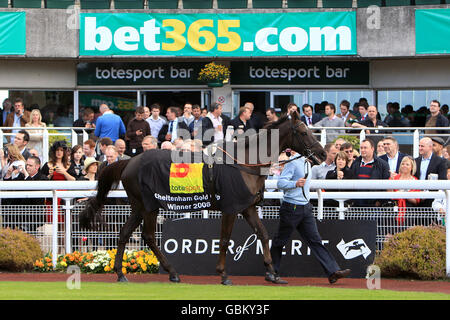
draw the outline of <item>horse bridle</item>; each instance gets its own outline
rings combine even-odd
[[[291,128],[293,131],[294,135],[303,146],[304,151],[305,155],[303,155],[307,161],[312,162],[310,158],[314,158],[317,163],[320,163],[316,155],[312,150],[315,145],[320,143],[317,139],[312,145],[308,147],[301,137],[297,130],[301,125],[306,125],[301,121],[297,122],[299,123],[291,124]],[[246,167],[264,167],[271,166],[272,162],[257,164],[251,164],[241,163],[231,155],[227,151],[222,148],[218,146],[217,148],[228,156],[239,165]],[[285,164],[296,159],[289,159],[287,160],[282,160],[277,163],[279,164]]]
[[[317,139],[311,146],[307,146],[303,139],[301,137],[297,129],[298,128],[302,125],[307,126],[301,121],[296,122],[298,123],[291,124],[291,129],[292,129],[294,133],[294,137],[298,139],[299,142],[303,145],[304,153],[304,157],[305,157],[307,161],[311,161],[310,158],[313,158],[317,163],[321,163],[320,162],[316,155],[312,150],[312,149],[316,144],[320,144],[320,143]]]

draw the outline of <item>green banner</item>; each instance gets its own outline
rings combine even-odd
[[[356,11],[340,11],[334,12],[270,13],[216,14],[167,14],[145,13],[80,13],[80,56],[192,56],[225,57],[282,56],[305,56],[356,55]]]
[[[88,93],[82,92],[79,96],[79,102],[81,106],[88,107],[98,107],[102,104],[108,105],[112,110],[129,111],[134,111],[136,108],[136,100],[127,98],[112,96],[106,94],[102,95],[103,94]]]
[[[237,61],[231,63],[231,83],[234,85],[369,85],[369,62],[350,62],[346,61],[332,62],[308,62],[304,61],[298,62],[293,61],[283,62],[246,62]]]
[[[0,12],[0,55],[26,55],[26,16],[25,12]]]
[[[423,9],[415,11],[415,24],[416,46],[416,54],[423,54],[450,53],[450,9]]]
[[[208,62],[144,62],[132,63],[127,62],[123,63],[79,63],[77,66],[77,84],[80,85],[201,85],[204,84],[197,79],[200,71]]]

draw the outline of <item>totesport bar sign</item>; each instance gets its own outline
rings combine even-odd
[[[334,12],[270,13],[220,14],[167,14],[145,13],[80,13],[80,56],[197,56],[220,57],[288,56],[356,55],[356,12],[352,11]]]

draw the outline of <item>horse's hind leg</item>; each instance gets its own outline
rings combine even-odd
[[[221,234],[219,248],[219,259],[216,267],[216,271],[220,274],[221,278],[221,283],[225,285],[230,285],[233,283],[228,278],[228,276],[225,270],[226,255],[234,223],[236,216],[235,214],[222,214]]]
[[[181,282],[178,274],[171,264],[168,261],[164,254],[160,250],[156,243],[155,235],[156,227],[157,217],[159,210],[148,213],[147,211],[144,217],[144,225],[142,234],[145,241],[157,258],[161,265],[169,274],[169,280],[173,282]]]
[[[128,280],[124,275],[122,271],[122,266],[123,256],[125,249],[125,247],[133,231],[138,227],[142,220],[142,216],[135,212],[133,210],[131,215],[121,229],[120,234],[117,251],[115,259],[114,270],[116,271],[118,278],[117,282],[127,282]]]
[[[255,206],[252,206],[243,211],[242,215],[246,220],[254,231],[258,238],[262,243],[263,248],[264,264],[267,272],[266,275],[266,279],[270,281],[275,278],[275,271],[273,267],[272,260],[270,252],[269,243],[269,238],[268,233],[265,227],[259,217]]]

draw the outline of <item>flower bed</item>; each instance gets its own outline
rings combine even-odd
[[[57,262],[55,270],[53,270],[52,257],[51,253],[47,253],[42,259],[34,261],[34,271],[45,272],[61,271],[65,272],[69,266],[74,265],[79,267],[82,273],[114,273],[113,267],[114,268],[116,249],[112,250],[104,251],[99,251],[83,253],[76,251],[70,254],[60,255],[57,258]],[[154,273],[158,272],[159,266],[159,262],[153,253],[148,250],[133,251],[125,250],[122,263],[122,271],[124,274],[131,273]]]

